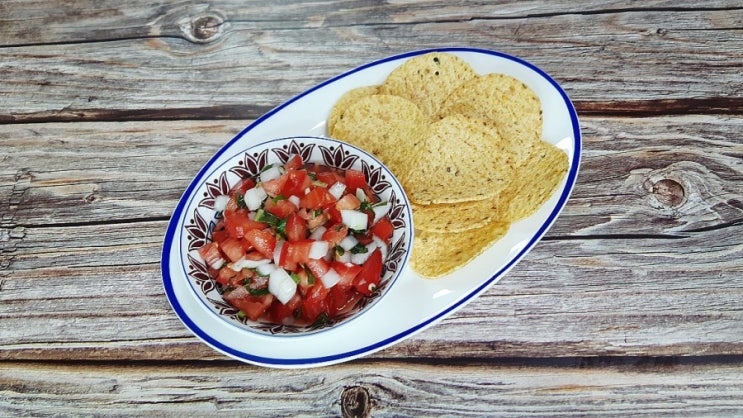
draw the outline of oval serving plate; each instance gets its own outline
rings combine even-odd
[[[196,336],[215,349],[231,357],[252,364],[281,368],[315,367],[343,362],[378,351],[426,329],[459,309],[492,286],[534,247],[552,224],[566,203],[576,180],[580,160],[581,136],[577,114],[567,95],[554,80],[536,66],[517,58],[494,51],[468,48],[441,48],[416,51],[379,60],[342,74],[311,89],[277,107],[246,128],[219,150],[198,173],[186,190],[174,211],[166,232],[161,262],[164,288],[171,305],[180,319]],[[308,335],[286,336],[261,334],[232,326],[209,313],[189,284],[185,267],[180,261],[181,241],[177,236],[187,216],[185,208],[197,188],[206,181],[208,175],[234,155],[254,144],[276,138],[295,136],[326,136],[326,120],[333,105],[345,92],[356,87],[382,83],[391,71],[411,57],[434,51],[448,52],[463,58],[480,74],[496,72],[511,75],[528,85],[541,99],[543,111],[543,139],[564,150],[568,155],[570,166],[566,177],[550,199],[528,218],[512,224],[507,234],[474,260],[447,276],[434,280],[422,278],[409,268],[402,273],[393,287],[363,315],[347,325]]]

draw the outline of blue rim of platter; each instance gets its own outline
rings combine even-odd
[[[490,55],[511,61],[528,68],[550,83],[559,94],[570,116],[572,131],[573,154],[565,185],[554,208],[536,232],[511,260],[500,268],[490,277],[454,303],[432,316],[403,331],[384,339],[360,348],[332,355],[300,358],[276,358],[256,355],[232,348],[213,338],[190,319],[177,299],[174,291],[169,263],[172,246],[177,243],[174,239],[180,219],[185,209],[185,199],[181,198],[172,215],[165,234],[161,261],[163,283],[168,300],[181,321],[200,339],[217,350],[229,356],[257,365],[280,367],[304,366],[313,367],[340,362],[375,352],[416,333],[437,322],[464,305],[491,286],[507,271],[517,263],[542,237],[553,223],[567,202],[577,179],[581,153],[581,135],[578,117],[575,109],[567,94],[556,81],[538,67],[522,59],[503,53],[486,49],[457,47],[448,47],[417,50],[384,58],[361,66],[325,81],[283,103],[257,119],[229,141],[205,164],[186,189],[183,196],[189,196],[199,184],[205,173],[227,148],[247,133],[284,108],[315,91],[358,72],[391,61],[400,60],[431,52],[465,52]]]

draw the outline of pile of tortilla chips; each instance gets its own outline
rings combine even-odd
[[[540,100],[532,90],[519,80],[504,74],[477,74],[466,61],[449,53],[429,53],[411,58],[393,71],[382,85],[361,87],[348,92],[335,104],[328,121],[328,135],[365,149],[376,156],[396,174],[411,201],[416,232],[411,265],[422,276],[432,278],[443,276],[472,260],[507,232],[510,224],[533,214],[551,195],[564,178],[568,168],[568,158],[565,152],[542,140],[542,114]]]

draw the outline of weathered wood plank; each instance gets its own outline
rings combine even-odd
[[[458,1],[427,1],[380,3],[372,3],[361,1],[327,1],[321,2],[281,1],[268,4],[258,1],[225,0],[195,3],[189,2],[176,2],[130,1],[123,5],[116,1],[82,0],[67,2],[66,6],[51,11],[47,2],[36,0],[8,0],[2,3],[3,24],[0,28],[0,47],[24,45],[84,42],[102,42],[123,38],[162,36],[178,37],[195,42],[207,40],[190,37],[201,29],[206,35],[222,30],[233,22],[250,23],[268,28],[287,30],[301,27],[371,25],[383,23],[412,24],[421,22],[458,21],[477,18],[484,19],[521,19],[545,17],[563,14],[612,14],[632,12],[699,12],[715,10],[739,10],[741,5],[733,0],[682,2],[667,0],[655,0],[630,5],[622,1],[586,1],[579,4],[569,1],[554,1],[547,4],[537,1],[498,1],[473,3]],[[198,21],[199,16],[213,16],[224,21]]]
[[[366,412],[374,416],[460,416],[464,415],[511,416],[548,416],[568,414],[572,416],[621,415],[644,416],[732,416],[742,413],[743,384],[740,378],[743,367],[726,362],[703,364],[640,360],[629,364],[598,367],[587,365],[551,366],[494,364],[427,365],[390,362],[358,362],[347,365],[300,371],[267,370],[221,362],[216,364],[137,364],[125,365],[0,363],[0,413],[7,415],[69,415],[186,416],[219,414],[228,415],[272,416],[296,415],[351,416],[350,412]]]
[[[532,61],[556,78],[576,101],[596,113],[594,102],[609,104],[610,111],[627,111],[636,102],[660,106],[672,99],[671,106],[736,114],[741,109],[743,36],[739,30],[743,11],[723,2],[710,8],[674,12],[674,19],[667,19],[670,2],[659,9],[611,9],[579,13],[558,5],[556,15],[548,9],[513,5],[500,15],[501,4],[485,4],[463,16],[461,7],[447,8],[437,2],[370,10],[366,8],[339,8],[332,2],[318,5],[317,16],[297,23],[298,4],[287,4],[266,19],[256,19],[265,6],[256,11],[231,3],[227,6],[227,23],[220,24],[211,43],[193,43],[172,32],[209,13],[209,9],[184,3],[147,9],[141,6],[130,15],[124,10],[102,8],[96,12],[76,14],[74,6],[68,14],[52,13],[40,19],[53,27],[80,28],[78,36],[88,36],[88,27],[115,27],[107,41],[58,43],[21,46],[0,48],[0,95],[4,101],[0,122],[198,117],[253,118],[319,82],[374,59],[414,49],[452,45],[452,39],[467,39],[467,46],[497,49]],[[14,29],[34,39],[40,31]],[[12,12],[22,15],[22,3],[11,3]],[[325,16],[326,7],[341,10]],[[368,16],[361,24],[353,23],[360,16]],[[170,32],[157,28],[166,21]],[[425,17],[437,9],[435,18]],[[212,10],[219,15],[221,4]]]
[[[4,155],[0,173],[0,209],[5,227],[117,222],[153,218],[166,219],[192,177],[214,152],[250,121],[176,121],[157,122],[0,125],[0,155]],[[565,212],[552,230],[551,235],[639,234],[650,235],[677,235],[686,231],[729,224],[743,219],[743,189],[739,186],[743,175],[742,117],[729,116],[672,116],[642,119],[585,117],[581,121],[584,137],[583,159],[577,185]]]

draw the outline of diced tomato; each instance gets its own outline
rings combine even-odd
[[[292,260],[288,260],[289,248],[289,244],[287,241],[283,241],[282,247],[279,255],[278,266],[286,270],[291,271],[295,271],[297,268],[297,262]]]
[[[283,199],[275,200],[271,198],[266,200],[264,207],[264,210],[282,219],[297,211],[297,206],[288,199]]]
[[[230,237],[225,240],[220,244],[220,248],[230,261],[234,262],[239,260],[245,255],[245,251],[241,242],[241,240],[234,238]]]
[[[389,243],[394,231],[394,227],[392,223],[386,215],[379,220],[370,228],[370,232],[386,243]]]
[[[335,223],[342,223],[342,219],[341,212],[333,206],[327,209],[327,213],[331,222]]]
[[[278,177],[262,183],[262,187],[268,196],[275,197],[282,193],[281,192],[287,180],[287,176],[288,175],[284,174]]]
[[[334,261],[331,265],[334,270],[338,273],[342,280],[337,285],[344,286],[351,286],[354,280],[360,271],[361,271],[362,267],[358,265],[350,263],[345,263],[337,261]]]
[[[313,187],[308,194],[302,197],[300,201],[300,207],[314,210],[319,209],[323,209],[335,203],[336,200],[325,187]]]
[[[245,254],[244,258],[247,260],[257,261],[264,260],[267,258],[261,252],[257,251],[253,250],[255,251],[250,251]]]
[[[309,259],[305,264],[315,278],[319,279],[327,273],[331,266],[323,259]]]
[[[219,270],[215,280],[224,286],[235,286],[240,285],[244,281],[247,276],[242,270],[237,272],[228,267],[224,267]]]
[[[312,180],[305,170],[295,170],[293,169],[286,172],[287,179],[281,192],[282,195],[288,197],[293,195],[299,197],[304,196],[306,189],[312,186]]]
[[[274,300],[274,296],[270,294],[259,296],[252,296],[244,286],[239,286],[223,294],[224,299],[241,311],[250,319],[254,321],[258,320],[266,311],[271,305]]]
[[[366,179],[363,172],[359,170],[352,169],[348,169],[345,173],[345,183],[348,189],[351,193],[355,193],[357,188],[361,188],[363,189],[367,187]]]
[[[301,306],[302,300],[301,296],[297,292],[285,305],[278,300],[274,300],[274,301],[269,309],[269,317],[273,322],[282,323],[287,319],[292,319],[299,313],[298,310]]]
[[[362,295],[355,291],[350,287],[346,286],[336,285],[330,289],[328,300],[328,306],[331,317],[344,313],[353,308],[362,297]]]
[[[344,183],[344,178],[335,170],[327,170],[325,171],[317,172],[316,175],[317,180],[324,183],[329,187],[333,185],[334,183],[339,182]]]
[[[246,231],[245,239],[253,245],[257,251],[261,253],[266,258],[273,258],[273,254],[276,243],[276,238],[268,228],[261,230],[253,229]]]
[[[335,204],[335,208],[340,211],[341,210],[351,210],[359,208],[361,204],[360,200],[353,194],[346,194],[340,198]]]
[[[286,249],[285,261],[288,265],[297,264],[303,264],[310,260],[309,256],[313,240],[302,240],[298,241],[288,241],[284,242],[282,250]]]
[[[251,220],[248,216],[248,209],[238,209],[236,210],[225,210],[224,213],[225,228],[233,238],[241,238],[245,236],[246,232],[252,229],[263,229],[267,227],[267,224]]]
[[[327,295],[329,295],[329,289],[325,288],[323,284],[317,281],[316,284],[309,289],[302,304],[302,315],[308,322],[312,323],[323,313],[329,314]]]
[[[287,161],[284,165],[285,170],[297,170],[301,168],[303,164],[303,161],[301,156],[297,154],[293,154]]]
[[[348,227],[341,223],[337,223],[327,228],[322,237],[323,240],[329,242],[331,246],[335,246],[341,241],[348,235]]]
[[[380,280],[382,271],[382,255],[380,249],[376,248],[364,264],[354,280],[353,286],[361,294],[368,296],[375,290]]]
[[[201,257],[209,267],[216,269],[220,268],[224,263],[226,261],[222,255],[220,248],[218,243],[214,242],[210,242],[199,248],[198,252]]]
[[[228,230],[224,227],[224,223],[222,222],[220,227],[219,223],[212,233],[212,240],[217,243],[221,242],[230,237],[230,234]]]
[[[288,216],[286,224],[285,229],[286,236],[288,241],[298,241],[303,240],[307,238],[308,231],[307,222],[301,217],[296,213],[292,213]]]
[[[246,191],[252,188],[256,185],[255,181],[251,178],[246,178],[239,181],[231,190],[231,194],[234,198],[235,193],[239,193],[242,195],[244,195]]]

